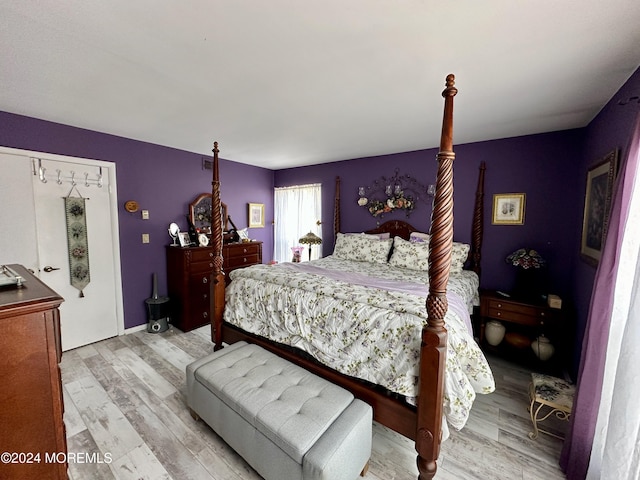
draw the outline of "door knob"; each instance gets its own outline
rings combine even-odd
[[[46,271],[47,273],[55,270],[59,270],[61,268],[57,268],[49,266],[45,266],[44,269],[45,273]]]

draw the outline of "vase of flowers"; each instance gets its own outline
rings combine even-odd
[[[538,302],[542,300],[542,296],[545,290],[545,270],[546,262],[535,249],[522,248],[513,252],[506,257],[505,261],[516,268],[516,277],[515,286],[513,292],[514,297],[530,301]]]

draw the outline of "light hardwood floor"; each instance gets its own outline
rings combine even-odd
[[[258,475],[205,424],[193,420],[185,405],[185,367],[191,362],[213,351],[208,326],[186,333],[173,329],[161,334],[139,332],[107,340],[64,353],[61,367],[64,390],[65,416],[69,452],[77,458],[68,465],[71,480],[98,479],[211,479],[220,480],[259,479]],[[562,442],[542,433],[537,440],[528,439],[531,423],[527,412],[530,371],[497,358],[489,358],[498,386],[492,395],[478,395],[467,426],[460,432],[453,431],[442,447],[436,479],[549,480],[565,478],[557,464]],[[413,442],[374,422],[372,458],[366,480],[400,480],[417,478]]]

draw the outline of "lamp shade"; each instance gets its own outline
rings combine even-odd
[[[322,243],[322,239],[316,235],[312,232],[309,232],[304,236],[299,239],[299,243],[304,244],[313,245],[317,245]]]
[[[309,246],[309,260],[311,260],[311,251],[312,245],[317,245],[322,243],[322,239],[310,231],[309,233],[299,239],[299,243],[306,244],[310,245]]]
[[[522,248],[515,251],[506,257],[505,261],[509,264],[526,270],[531,269],[538,269],[543,267],[546,262],[537,251],[533,249]]]

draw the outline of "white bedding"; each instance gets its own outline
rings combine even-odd
[[[302,264],[258,265],[230,272],[232,282],[227,286],[224,320],[245,330],[306,351],[322,363],[342,373],[372,382],[410,398],[416,396],[419,352],[422,326],[426,321],[427,272],[403,269],[387,264],[354,261],[331,256]],[[491,393],[494,389],[494,380],[488,364],[470,332],[469,312],[478,301],[478,277],[474,272],[465,271],[450,275],[448,290],[449,310],[445,320],[448,333],[448,342],[444,397],[445,419],[456,429],[463,428],[477,393]],[[337,271],[354,273],[348,280],[339,280]],[[377,285],[378,279],[384,279],[382,286]]]

